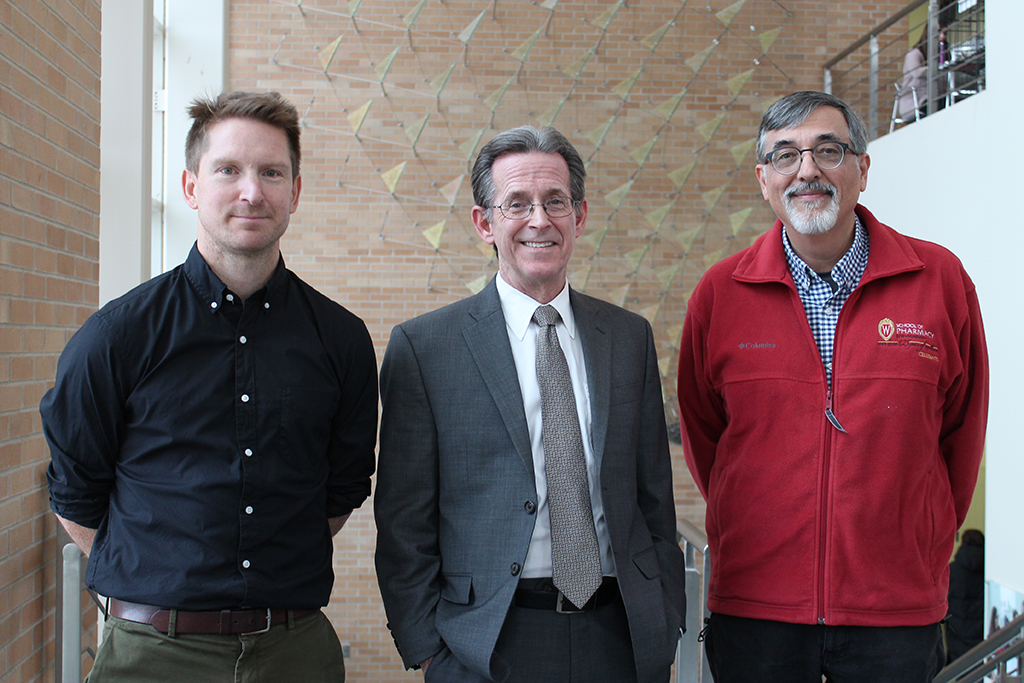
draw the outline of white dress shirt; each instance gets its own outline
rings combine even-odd
[[[541,396],[536,371],[536,337],[540,327],[532,322],[535,310],[542,304],[509,285],[499,274],[496,283],[519,381],[531,443],[537,493],[537,517],[531,543],[522,573],[523,578],[552,577],[549,513],[542,431]],[[556,325],[557,335],[567,362],[575,396],[587,468],[591,502],[600,551],[603,575],[615,576],[611,547],[604,513],[600,484],[600,462],[593,450],[591,429],[592,419],[583,348],[577,331],[569,297],[568,283],[550,304],[560,313],[562,321]]]

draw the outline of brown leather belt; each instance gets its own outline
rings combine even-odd
[[[109,598],[108,614],[124,620],[150,625],[166,635],[169,631],[172,613],[176,613],[174,630],[176,634],[205,634],[240,635],[265,633],[274,625],[287,623],[290,611],[293,621],[320,611],[312,609],[291,610],[283,609],[256,609],[191,612],[167,609]]]

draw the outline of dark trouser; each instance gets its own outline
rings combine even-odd
[[[715,683],[821,683],[824,675],[829,683],[930,683],[945,661],[939,624],[916,627],[877,627],[804,625],[712,614],[705,635],[705,648]]]
[[[552,610],[531,609],[514,606],[510,608],[495,648],[495,656],[506,662],[511,671],[506,683],[637,683],[632,647],[624,605],[621,597],[592,611],[572,614],[560,614]],[[488,680],[467,670],[446,647],[432,661],[425,676],[425,683],[483,683]]]
[[[90,683],[243,683],[299,681],[303,683],[343,683],[345,679],[343,655],[336,633],[325,615],[319,612],[294,621],[291,629],[287,623],[275,626],[267,633],[256,635],[178,635],[172,638],[147,625],[111,617],[105,625],[103,641],[88,679]]]

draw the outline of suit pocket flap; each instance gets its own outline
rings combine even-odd
[[[651,547],[633,556],[633,561],[636,566],[647,579],[653,579],[659,577],[661,573],[659,558],[656,551],[656,547],[652,546]]]
[[[642,401],[644,382],[636,382],[625,385],[613,387],[611,389],[609,406],[613,406]]]
[[[440,596],[447,601],[456,604],[469,604],[471,596],[472,580],[472,576],[467,574],[445,574],[445,583]]]

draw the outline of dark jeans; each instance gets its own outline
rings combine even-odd
[[[831,683],[930,683],[945,660],[940,624],[916,627],[872,627],[793,624],[712,614],[705,635],[705,650],[715,683],[822,683],[822,675]]]

